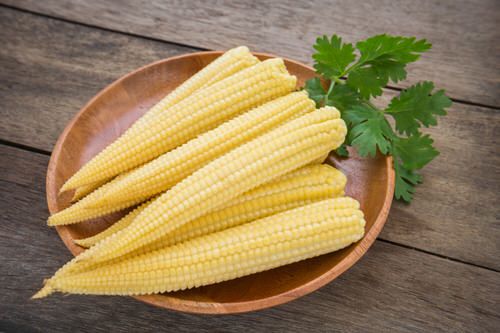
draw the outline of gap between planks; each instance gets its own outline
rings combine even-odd
[[[472,262],[466,261],[436,253],[415,247],[403,244],[377,237],[377,241],[412,250],[428,255],[434,256],[439,258],[448,260],[454,262],[479,268],[498,273],[500,273],[500,271],[496,269],[481,265],[476,264]],[[32,147],[14,142],[6,140],[0,139],[0,145],[2,145],[26,151],[43,155],[51,157],[51,152],[45,150]]]
[[[27,9],[0,3],[0,8],[6,8],[33,15],[72,24],[100,30],[113,33],[124,35],[131,37],[162,43],[183,47],[190,48],[197,51],[211,51],[211,49],[201,47],[183,43],[176,42],[134,33],[113,29],[92,24],[74,21],[61,17],[53,15],[42,13]],[[500,107],[495,106],[478,102],[467,101],[462,99],[449,97],[453,102],[466,105],[480,107],[489,109],[499,111]],[[402,91],[402,88],[401,88],[388,85],[384,88],[395,91]]]

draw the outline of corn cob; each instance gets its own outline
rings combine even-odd
[[[162,113],[171,106],[175,104],[202,88],[207,87],[228,77],[244,69],[252,66],[258,63],[258,59],[252,55],[246,46],[240,46],[229,50],[192,76],[164,98],[147,112],[146,117],[156,116]]]
[[[127,228],[105,239],[69,262],[56,272],[56,276],[71,271],[77,271],[94,266],[100,262],[112,259],[133,251],[155,241],[185,223],[217,208],[204,205],[212,200],[215,194],[230,194],[231,199],[246,190],[237,184],[239,178],[241,183],[264,178],[261,183],[295,169],[289,165],[304,165],[324,154],[331,149],[339,146],[345,137],[346,129],[338,111],[330,107],[326,107],[288,123],[238,148],[199,170],[189,177],[161,196],[135,219],[133,224]],[[232,177],[234,181],[230,183],[231,191],[218,191],[216,187],[210,193],[205,190],[208,186],[208,180],[218,173],[213,170],[232,171],[237,178]],[[140,239],[141,234],[155,228],[154,234],[149,236],[148,242],[136,244],[131,242],[127,245],[129,234]],[[262,159],[267,164],[252,164],[253,169],[243,168],[246,174],[238,173],[238,167],[242,168],[241,160],[245,163],[250,163],[253,159]],[[154,205],[158,206],[152,211],[147,213],[153,217],[145,216],[138,224],[136,220]],[[177,225],[161,219],[170,216]],[[181,216],[182,209],[195,211],[191,215],[187,212]],[[171,208],[172,205],[181,208],[181,212],[177,212]],[[219,197],[220,203],[232,200]],[[175,201],[175,196],[187,198]],[[189,206],[183,206],[178,202],[187,202]],[[229,181],[230,176],[219,178]],[[167,193],[174,194],[174,198],[168,197]],[[260,154],[248,154],[254,150]],[[121,245],[122,249],[116,247],[117,243]],[[232,191],[236,192],[235,196],[231,196]],[[278,143],[271,146],[269,142]],[[301,138],[297,144],[297,138]],[[165,208],[165,212],[160,211]]]
[[[344,140],[346,132],[345,123],[339,117],[338,111],[333,108],[324,108],[315,112],[307,114],[290,122],[235,149],[201,168],[163,194],[141,213],[136,218],[129,227],[105,239],[77,257],[76,261],[98,262],[119,257],[169,234],[186,223],[211,211],[241,194],[266,182],[307,164],[339,146]]]
[[[239,116],[163,155],[132,172],[114,186],[109,188],[103,196],[98,198],[94,205],[99,206],[106,206],[127,201],[142,201],[154,195],[165,191],[210,161],[224,154],[242,144],[289,120],[300,116],[315,109],[314,102],[308,98],[306,92],[295,92],[262,105]]]
[[[146,124],[159,115],[167,109],[201,88],[209,86],[214,83],[222,80],[245,68],[255,65],[259,62],[250,52],[246,46],[241,46],[232,49],[226,52],[190,78],[170,93],[154,106],[138,120],[138,123],[143,122]],[[72,201],[76,201],[80,199],[102,185],[111,179],[109,178],[96,182],[90,183],[81,187],[76,188]]]
[[[90,205],[97,200],[112,186],[128,175],[128,171],[119,175],[112,180],[106,183],[89,194],[77,202],[66,208],[50,216],[48,220],[48,225],[55,225],[73,223],[98,217],[108,214],[133,206],[139,202],[132,201],[124,202],[115,205],[105,206],[94,206]]]
[[[343,195],[347,178],[339,171],[328,165],[309,165],[285,175],[245,193],[227,203],[217,210],[192,221],[173,231],[172,235],[168,236],[153,243],[143,251],[149,251],[169,246],[196,237],[228,228],[309,203]],[[133,219],[149,204],[144,204],[110,227],[97,235],[84,239],[74,241],[80,246],[89,247],[112,234],[129,226]]]
[[[199,158],[207,155],[212,158],[223,153],[235,145],[234,142],[241,142],[242,137],[248,139],[251,135],[247,136],[244,130],[242,134],[233,140],[227,140],[228,144],[221,144],[222,148],[218,150],[210,150],[211,140],[221,133],[227,133],[234,134],[229,127],[225,126],[222,130],[216,131],[204,139],[195,141],[195,143],[171,152],[166,158],[174,162],[162,170],[170,171],[165,177],[160,173],[154,173],[157,168],[163,164],[163,159],[158,163],[153,164],[153,167],[145,170],[154,174],[148,174],[147,186],[152,186],[156,192],[146,196],[136,195],[125,199],[115,204],[98,204],[105,193],[104,188],[101,188],[74,205],[51,216],[48,221],[48,225],[58,225],[75,223],[107,214],[132,206],[143,201],[154,194],[166,190],[169,186],[174,184],[187,175],[195,169]],[[261,91],[260,96],[250,96],[244,100],[234,103],[240,107],[232,106],[225,109],[229,113],[239,112],[245,109],[244,105],[259,103],[271,98],[290,91],[295,84],[295,78],[286,74],[276,73],[277,70],[287,72],[281,59],[271,59],[274,61],[266,61],[246,70],[242,71],[230,78],[214,85],[206,90],[210,90],[220,85],[224,86],[224,82],[233,80],[237,76],[241,75],[244,82],[245,72],[259,72],[261,73],[245,81],[259,81],[258,77],[276,76],[276,79],[264,79],[262,84],[271,87],[268,91]],[[260,125],[256,121],[251,122],[249,117],[244,117],[231,125],[239,124],[239,129],[246,129],[250,126],[249,133],[255,135],[261,130],[265,130],[274,125],[281,119],[286,119],[294,114],[303,112],[288,103],[291,99],[308,111],[312,106],[310,100],[301,93],[296,93],[289,99],[275,104],[271,107],[257,110],[253,114],[256,120],[263,120]],[[223,107],[215,102],[204,111],[207,111],[214,106],[222,112]],[[176,137],[185,137],[180,133],[171,133],[169,139]],[[203,122],[208,122],[209,114],[205,119],[201,119],[196,122],[198,126]],[[111,184],[118,184],[114,181],[106,184],[105,191],[113,187]],[[182,106],[189,98],[171,108],[177,110],[177,106]],[[190,154],[194,149],[200,156],[191,156]],[[183,164],[175,166],[175,162],[186,162],[185,170]],[[288,106],[284,111],[279,108],[282,104]],[[274,109],[280,111],[275,115],[270,111]],[[249,126],[245,125],[242,120],[250,121]],[[244,95],[257,89],[248,89]],[[161,184],[167,184],[167,186],[155,186],[156,183]],[[137,174],[133,171],[134,175],[131,179],[135,179]],[[230,90],[235,88],[235,85],[230,85]],[[261,67],[260,71],[252,68]],[[232,97],[227,99],[236,99],[232,93]],[[127,188],[126,193],[133,191]],[[141,147],[141,143],[137,143],[137,147]],[[189,156],[182,160],[183,155]],[[194,114],[195,109],[190,108]],[[188,130],[193,130],[194,125]],[[268,111],[268,115],[262,111]]]
[[[308,165],[260,186],[230,201],[214,212],[205,215],[186,224],[175,230],[171,234],[127,254],[126,257],[135,256],[147,252],[166,247],[185,240],[198,236],[221,230],[228,227],[237,225],[288,209],[314,201],[325,199],[329,197],[343,195],[343,191],[347,178],[339,171],[329,165]],[[71,271],[72,272],[91,269],[101,263],[81,262],[76,265],[76,258],[62,268],[58,271],[58,275]],[[114,225],[114,229],[124,229],[134,221],[123,219]],[[105,263],[106,265],[124,259],[116,258]],[[110,236],[109,234],[102,237],[96,236],[98,241]]]
[[[108,178],[103,180],[85,185],[82,186],[75,189],[73,196],[71,200],[73,202],[75,202],[79,200],[92,192],[106,183],[111,179]]]
[[[345,197],[325,200],[290,210],[249,223],[204,236],[170,247],[86,272],[52,278],[46,281],[45,287],[32,297],[37,298],[44,297],[55,291],[83,294],[128,295],[141,295],[182,290],[220,282],[267,270],[341,249],[363,238],[365,222],[358,203],[353,199]]]
[[[111,177],[149,161],[189,140],[197,135],[213,128],[222,122],[248,109],[288,93],[294,89],[296,84],[296,77],[288,75],[282,59],[270,59],[238,72],[208,87],[195,92],[174,105],[170,105],[155,116],[143,118],[131,127],[125,133],[86,164],[63,185],[62,191],[71,189],[107,178]]]
[[[131,211],[126,215],[112,225],[108,228],[97,234],[93,236],[78,240],[73,241],[78,245],[87,248],[95,244],[113,234],[125,228],[132,223],[136,216],[146,208],[154,199],[146,202],[137,207]]]
[[[64,210],[53,215],[49,219],[49,225],[57,225],[75,223],[102,215],[137,204],[156,194],[163,192],[211,160],[224,154],[244,142],[248,141],[288,120],[292,119],[314,110],[314,102],[308,98],[306,92],[296,92],[274,100],[247,112],[192,140],[185,144],[130,172],[124,177],[100,191],[87,196],[84,202],[71,206]]]

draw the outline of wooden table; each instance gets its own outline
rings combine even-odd
[[[0,183],[1,222],[0,227],[0,331],[12,332],[141,331],[295,331],[450,331],[491,332],[500,330],[500,153],[499,149],[500,117],[500,4],[498,0],[384,1],[246,1],[209,3],[204,1],[118,1],[112,6],[109,1],[0,0]],[[420,186],[411,206],[395,202],[385,229],[367,255],[349,271],[322,289],[297,301],[260,312],[225,316],[206,316],[178,313],[151,307],[129,298],[108,297],[56,296],[37,302],[28,299],[41,285],[42,279],[49,276],[71,257],[54,230],[46,227],[47,210],[45,198],[44,179],[51,149],[65,125],[86,101],[116,78],[144,64],[173,55],[208,49],[224,49],[244,43],[256,51],[278,53],[310,64],[311,46],[316,36],[334,32],[351,42],[378,33],[413,35],[429,39],[435,46],[418,64],[412,65],[408,82],[387,88],[389,94],[419,80],[432,80],[454,99],[449,115],[432,132],[441,154],[424,172],[425,184]]]

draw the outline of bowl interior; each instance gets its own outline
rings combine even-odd
[[[183,311],[209,313],[224,313],[250,311],[286,302],[315,290],[333,279],[354,264],[373,242],[384,224],[392,201],[394,176],[389,158],[380,155],[374,158],[359,158],[354,152],[348,159],[342,159],[331,153],[327,161],[345,173],[348,178],[346,193],[360,201],[362,209],[366,217],[366,236],[360,241],[343,250],[261,273],[214,285],[178,292],[138,297],[143,301],[160,306]],[[72,193],[56,195],[62,184],[86,162],[121,134],[152,105],[177,86],[202,68],[220,54],[220,52],[201,52],[163,60],[141,68],[119,79],[99,93],[78,113],[59,138],[52,155],[47,176],[47,196],[49,211],[53,213],[69,206]],[[83,251],[73,240],[90,236],[104,229],[124,214],[118,213],[113,215],[74,225],[56,227],[67,248],[75,255]],[[298,77],[298,87],[303,86],[305,80],[314,76],[314,69],[291,60],[285,60],[288,70]],[[263,54],[255,54],[262,60],[271,56]]]

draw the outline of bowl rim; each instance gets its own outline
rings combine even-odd
[[[356,244],[356,248],[336,265],[318,277],[297,287],[269,297],[248,301],[223,303],[186,300],[163,294],[157,295],[131,296],[145,303],[159,307],[188,313],[207,314],[221,314],[242,313],[260,310],[283,304],[306,295],[322,287],[333,280],[353,266],[366,252],[372,245],[384,226],[388,216],[393,200],[395,180],[395,173],[392,166],[392,156],[385,156],[387,175],[387,188],[382,207],[374,223],[362,239]],[[48,190],[55,187],[55,168],[67,136],[89,107],[115,86],[140,72],[163,63],[194,57],[209,55],[220,55],[225,51],[202,51],[183,54],[159,60],[140,67],[122,76],[105,87],[83,106],[67,125],[57,140],[52,152],[48,166],[46,180],[46,196],[49,212],[52,214],[57,211],[56,200],[51,194],[59,192]],[[82,250],[73,243],[69,230],[66,226],[56,226],[56,230],[65,245],[74,256]],[[314,72],[313,67],[285,57],[280,57],[287,62],[306,68]],[[250,52],[256,56],[262,58],[279,57],[270,53]]]

